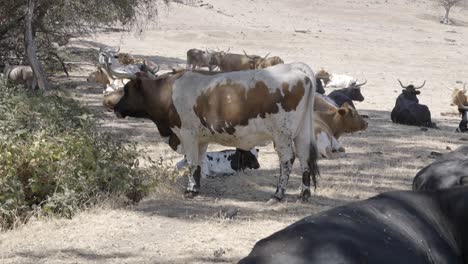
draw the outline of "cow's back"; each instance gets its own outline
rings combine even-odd
[[[204,75],[196,73],[187,72],[174,83],[173,100],[184,125],[189,126],[199,125],[191,128],[202,132],[202,136],[213,138],[219,143],[227,145],[235,145],[228,142],[219,142],[226,138],[230,141],[232,136],[240,133],[248,137],[259,137],[267,141],[271,140],[269,134],[271,130],[276,129],[279,122],[289,125],[289,129],[298,127],[301,117],[296,113],[303,113],[308,105],[305,99],[310,95],[311,81],[304,71],[298,68],[298,64],[294,66],[289,66],[282,64],[262,70],[255,70]],[[245,148],[251,148],[255,145],[248,144]],[[244,136],[243,141],[249,141]]]
[[[373,263],[385,264],[404,263],[428,264],[437,263],[463,263],[462,255],[458,247],[456,237],[458,237],[450,222],[440,210],[440,205],[430,194],[424,194],[409,192],[395,192],[381,195],[361,202],[353,203],[326,211],[314,216],[309,216],[274,234],[258,242],[248,257],[238,262],[243,264],[258,263],[270,264],[277,263],[301,263],[328,264],[343,263],[350,264]]]

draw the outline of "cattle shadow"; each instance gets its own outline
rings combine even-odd
[[[98,58],[98,50],[102,48],[102,49],[109,48],[116,48],[118,47],[111,46],[101,43],[89,40],[76,40],[71,42],[71,44],[79,45],[84,46],[84,48],[80,47],[74,47],[70,48],[70,52],[78,55],[81,54],[86,54],[86,58],[91,59],[90,61],[97,64]],[[161,66],[162,70],[181,67],[185,67],[186,61],[185,59],[181,59],[179,58],[162,56],[157,54],[157,50],[154,51],[155,55],[146,55],[136,54],[130,53],[136,58],[141,58],[152,61]],[[94,54],[95,57],[92,57],[88,54]],[[121,50],[122,53],[126,51]]]
[[[4,257],[8,258],[12,258],[16,256],[26,259],[21,262],[28,260],[35,263],[52,259],[60,255],[64,255],[70,257],[74,259],[81,259],[81,261],[105,261],[110,259],[117,260],[125,260],[134,257],[135,255],[131,253],[117,252],[110,253],[104,254],[99,254],[89,250],[74,248],[69,249],[46,250],[36,251],[25,251],[19,252],[14,255]]]

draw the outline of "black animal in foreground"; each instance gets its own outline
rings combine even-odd
[[[391,113],[391,120],[395,123],[407,125],[419,126],[431,128],[437,128],[437,125],[431,121],[431,113],[426,105],[419,104],[419,101],[417,97],[420,93],[419,89],[425,86],[425,81],[421,86],[417,87],[413,85],[404,86],[399,79],[398,81],[403,89],[401,93],[396,100],[395,106]]]
[[[363,201],[348,204],[307,217],[272,235],[257,242],[250,254],[238,264],[278,264],[282,263],[295,264],[335,264],[339,263],[348,264],[394,264],[398,263],[425,264],[445,263],[456,264],[468,263],[468,187],[462,187],[430,192],[416,192],[410,191],[388,192]]]
[[[461,146],[453,151],[443,155],[436,160],[436,161],[422,169],[418,172],[413,181],[413,190],[435,190],[455,187],[456,186],[468,185],[468,146]]]

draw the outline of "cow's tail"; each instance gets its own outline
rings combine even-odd
[[[307,110],[307,117],[309,125],[307,130],[310,131],[309,155],[307,162],[309,167],[311,171],[311,178],[314,185],[314,191],[317,187],[317,177],[320,173],[317,161],[319,157],[316,141],[314,126],[313,121],[313,116],[315,96],[316,90],[316,82],[317,80],[314,75],[309,77],[310,81],[310,86],[308,100],[309,100]]]
[[[307,100],[305,106],[305,110],[301,119],[300,126],[302,126],[298,129],[297,134],[301,133],[300,137],[302,138],[302,144],[307,144],[308,147],[307,164],[309,168],[312,182],[315,190],[317,186],[317,178],[320,174],[319,169],[317,162],[319,157],[319,153],[317,147],[314,129],[313,118],[313,113],[315,96],[316,82],[316,77],[312,74],[307,74],[308,77],[305,78],[306,86],[309,86],[306,92],[306,96]],[[310,185],[309,180],[303,178],[303,184]],[[309,178],[308,177],[303,175],[303,177]]]

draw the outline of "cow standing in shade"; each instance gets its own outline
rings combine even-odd
[[[329,210],[307,217],[268,237],[257,242],[248,256],[240,261],[239,264],[335,264],[339,263],[348,264],[394,264],[398,263],[427,264],[441,263],[460,264],[468,263],[468,186],[439,191],[418,192],[406,191],[384,193],[366,200],[352,203]]]
[[[191,49],[187,51],[187,69],[189,69],[196,70],[197,68],[204,67],[208,67],[209,71],[211,72],[216,67],[215,65],[211,65],[210,62],[212,55],[213,52],[210,52],[197,49]]]
[[[424,87],[425,81],[421,86],[417,87],[413,85],[404,86],[399,79],[398,81],[403,89],[401,94],[397,98],[395,106],[391,113],[391,118],[394,123],[402,124],[407,125],[419,126],[433,128],[437,128],[437,125],[431,121],[431,114],[427,106],[419,103],[417,96],[421,92],[417,89]]]
[[[280,175],[277,189],[269,203],[276,203],[285,197],[286,187],[295,157],[299,159],[303,176],[301,198],[305,200],[310,197],[310,180],[316,185],[316,176],[318,172],[317,160],[318,156],[315,140],[313,136],[313,110],[315,91],[315,76],[309,66],[303,63],[279,64],[278,65],[260,70],[212,74],[184,71],[165,74],[154,79],[137,76],[128,76],[133,79],[124,86],[124,94],[113,108],[117,116],[123,118],[127,116],[150,118],[156,124],[161,135],[173,149],[186,155],[190,170],[189,181],[186,194],[189,198],[199,194],[201,171],[200,162],[206,151],[208,144],[212,142],[247,150],[273,141],[280,160]]]
[[[248,55],[244,50],[244,54],[239,54],[229,53],[221,51],[222,52],[216,52],[211,55],[210,65],[214,65],[219,67],[222,72],[228,72],[248,70],[259,69],[261,63],[265,61],[269,55],[268,53],[264,58],[257,55]]]

